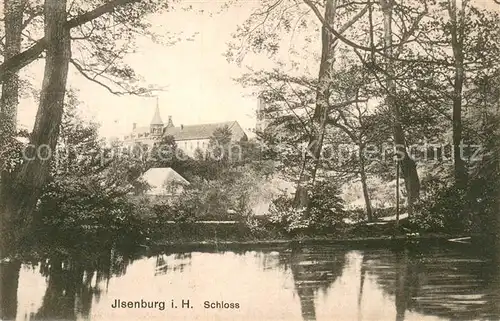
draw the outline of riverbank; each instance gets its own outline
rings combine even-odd
[[[227,241],[219,240],[194,241],[186,242],[164,241],[153,242],[147,247],[153,250],[164,251],[175,249],[175,251],[211,251],[215,250],[219,251],[228,250],[254,250],[258,249],[277,250],[281,250],[292,249],[304,246],[315,245],[342,246],[347,246],[352,249],[375,248],[386,248],[390,249],[414,246],[424,247],[435,246],[459,247],[465,249],[473,248],[472,244],[468,243],[457,243],[449,240],[464,236],[453,236],[448,234],[438,233],[429,233],[421,235],[419,234],[372,237],[362,237],[336,238],[332,236],[291,238],[260,240]]]
[[[302,229],[293,233],[289,232],[261,218],[254,226],[241,221],[230,224],[207,224],[203,222],[177,223],[165,224],[146,246],[162,251],[174,248],[181,251],[203,250],[246,249],[267,248],[284,249],[310,245],[323,244],[334,246],[348,246],[352,248],[365,248],[369,247],[388,248],[399,248],[418,244],[427,246],[440,245],[458,246],[463,248],[470,247],[470,243],[465,242],[459,243],[453,243],[449,240],[470,236],[456,233],[416,231],[405,216],[397,224],[395,220],[387,219],[383,217],[371,222],[360,222],[348,224],[340,224],[328,229]]]

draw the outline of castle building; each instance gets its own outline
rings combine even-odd
[[[269,124],[268,120],[266,116],[266,103],[264,98],[262,94],[260,95],[259,95],[257,99],[256,122],[256,126],[255,128],[256,132],[263,132]]]
[[[161,117],[158,102],[157,103],[153,117],[149,126],[138,127],[134,122],[131,133],[124,137],[124,146],[132,146],[138,144],[146,145],[151,148],[164,137],[169,136],[173,137],[178,147],[188,156],[193,157],[197,149],[204,153],[206,152],[209,146],[210,139],[216,130],[220,128],[228,127],[232,135],[231,140],[234,142],[240,142],[248,139],[246,134],[237,121],[231,121],[215,123],[187,125],[174,126],[172,116],[168,116],[168,122],[164,124]]]

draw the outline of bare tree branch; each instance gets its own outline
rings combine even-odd
[[[0,66],[0,83],[2,82],[6,73],[15,72],[27,65],[39,57],[45,49],[47,45],[46,39],[43,37],[37,41],[34,45],[24,51],[5,61]],[[116,7],[127,4],[137,2],[140,0],[113,0],[101,6],[70,20],[65,23],[65,27],[70,29],[81,25],[91,21],[105,14],[113,11]]]
[[[120,95],[129,94],[126,92],[119,92],[112,89],[112,88],[87,74],[87,70],[84,68],[78,63],[73,59],[69,60],[73,66],[77,69],[82,76],[91,81],[103,87],[109,91],[111,93],[116,95]]]
[[[68,21],[65,26],[67,28],[73,28],[86,23],[95,19],[102,15],[113,11],[116,7],[132,3],[138,2],[141,0],[113,0],[93,10],[78,16]]]
[[[312,2],[311,0],[303,0],[312,10],[317,17],[320,21],[322,25],[328,29],[337,39],[346,44],[354,48],[365,51],[372,51],[372,48],[366,47],[355,43],[341,35],[341,33],[333,28],[330,24],[328,24],[321,13],[318,9]],[[377,49],[377,51],[381,51],[385,48],[380,48],[382,49]]]
[[[290,111],[293,113],[296,118],[301,124],[302,129],[307,136],[308,134],[309,136],[310,132],[307,126],[300,116],[296,113],[294,109],[289,103],[287,99],[277,90],[266,80],[265,81],[266,85],[273,91],[281,97]]]
[[[354,99],[352,100],[346,101],[332,105],[329,106],[330,111],[338,111],[338,109],[349,106],[349,105],[368,101],[368,99]]]

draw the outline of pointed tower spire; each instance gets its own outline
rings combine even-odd
[[[159,106],[159,99],[157,95],[156,100],[156,105],[155,112],[153,118],[151,122],[151,125],[163,125],[163,123],[160,115]]]

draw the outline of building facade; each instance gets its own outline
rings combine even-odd
[[[175,126],[170,115],[166,124],[163,123],[160,113],[158,103],[157,105],[152,120],[149,126],[138,127],[134,122],[131,134],[124,136],[124,145],[130,147],[139,144],[152,147],[164,137],[169,136],[173,137],[178,147],[188,156],[194,157],[197,149],[202,153],[206,153],[209,147],[210,139],[216,130],[227,126],[231,132],[231,142],[238,142],[248,140],[247,135],[237,121],[231,121],[215,123]]]
[[[265,131],[269,124],[268,120],[266,116],[266,103],[264,98],[262,94],[258,96],[257,101],[256,120],[256,124],[255,128],[256,132],[261,133]]]

